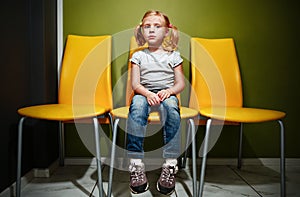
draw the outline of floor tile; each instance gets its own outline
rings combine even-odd
[[[244,196],[255,197],[259,196],[268,197],[277,197],[280,193],[279,181],[280,177],[278,166],[248,165],[242,167],[242,169],[237,169],[236,166],[218,165],[208,165],[206,169],[204,192],[204,197],[237,197]],[[30,183],[26,185],[22,192],[22,197],[90,197],[88,196],[98,197],[98,189],[95,185],[97,178],[97,171],[96,166],[74,165],[69,165],[62,167],[58,167],[51,176],[50,178],[34,178]],[[140,197],[163,196],[156,189],[156,182],[160,174],[160,169],[151,168],[155,170],[146,171],[150,186],[149,190],[142,194],[135,195],[130,192],[129,187],[129,172],[115,169],[113,179],[112,193],[114,197]],[[188,168],[179,170],[176,180],[176,191],[170,196],[191,197],[193,192],[192,186],[191,169],[187,167]],[[300,166],[286,167],[286,173],[287,179],[286,183],[287,187],[287,197],[300,197]],[[108,166],[104,166],[102,171],[104,184],[103,185],[105,192],[107,192],[109,168]],[[199,170],[196,178],[199,180]]]
[[[204,196],[218,196],[222,197],[253,196],[260,196],[246,183],[229,167],[228,166],[208,165],[206,171],[204,190]]]
[[[280,173],[279,166],[262,166],[259,165],[255,166],[243,166],[241,170],[239,170],[232,166],[232,168],[236,173],[240,175],[243,180],[253,187],[253,189],[257,191],[261,196],[274,197],[280,196]],[[300,166],[290,166],[286,168],[286,196],[291,197],[300,197]]]

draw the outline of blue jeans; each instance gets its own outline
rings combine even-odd
[[[139,95],[134,95],[130,107],[127,122],[127,142],[128,158],[144,158],[144,148],[143,150],[144,138],[148,122],[148,118],[149,114],[153,109],[158,111],[160,115],[160,120],[163,126],[164,147],[163,148],[163,158],[175,158],[179,157],[180,153],[180,119],[181,121],[179,106],[177,97],[173,95],[161,102],[161,104],[157,106],[151,107],[148,103],[146,97]]]

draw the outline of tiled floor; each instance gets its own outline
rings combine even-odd
[[[203,196],[222,197],[258,196],[271,197],[280,196],[280,188],[279,179],[280,175],[276,167],[260,165],[244,165],[240,171],[235,166],[227,165],[207,165],[204,192]],[[34,178],[30,183],[26,185],[22,192],[22,197],[77,197],[98,196],[98,189],[94,187],[97,175],[96,166],[90,166],[69,165],[62,167],[58,167],[51,176],[50,178]],[[129,175],[127,171],[114,170],[113,193],[113,197],[122,197],[137,196],[141,197],[148,196],[163,196],[156,191],[155,184],[160,173],[160,169],[148,171],[147,174],[150,184],[150,189],[143,194],[135,195],[131,194],[128,187],[129,181]],[[191,169],[188,167],[179,171],[177,175],[176,191],[170,196],[180,196],[178,197],[192,196],[192,188]],[[287,166],[286,170],[287,180],[286,184],[287,188],[287,197],[293,197],[300,196],[300,166]],[[107,189],[108,166],[103,167],[104,189]]]

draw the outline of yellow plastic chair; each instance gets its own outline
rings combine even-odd
[[[129,61],[128,66],[128,74],[126,90],[126,106],[114,109],[111,112],[112,117],[113,115],[114,123],[113,134],[113,138],[117,137],[118,124],[119,124],[120,119],[126,119],[128,118],[129,106],[134,93],[131,87],[131,64]],[[181,119],[187,119],[188,123],[189,123],[188,127],[188,131],[191,136],[195,136],[195,129],[194,118],[198,116],[199,112],[197,110],[181,106],[180,111]],[[129,57],[131,57],[134,52],[142,49],[146,47],[145,46],[141,47],[138,47],[134,37],[132,37],[130,43],[130,52]],[[158,122],[160,122],[159,112],[151,112],[148,118],[148,121],[153,123]],[[196,149],[195,142],[196,141],[192,140],[192,148],[193,152],[192,157],[192,163],[193,169],[195,169],[196,169]],[[194,170],[193,172],[193,190],[194,196],[196,193],[196,171]],[[115,152],[115,148],[113,145],[112,152],[113,153]],[[114,160],[115,155],[112,155],[111,159]]]
[[[30,118],[54,121],[59,121],[60,143],[60,151],[59,155],[60,165],[64,165],[64,152],[63,123],[71,121],[77,121],[93,123],[95,138],[98,179],[99,196],[103,196],[103,188],[101,170],[99,132],[98,130],[99,122],[112,124],[112,119],[109,112],[112,108],[111,69],[111,36],[86,36],[68,35],[65,47],[59,84],[58,99],[58,104],[48,104],[26,107],[19,109],[18,113],[22,116],[19,122],[18,135],[18,147],[17,170],[16,193],[18,197],[21,195],[21,168],[22,140],[23,126],[25,119]]]
[[[200,115],[207,117],[206,134],[204,139],[203,152],[203,157],[198,192],[198,196],[202,196],[204,183],[205,170],[208,147],[212,121],[227,122],[240,123],[240,136],[238,162],[238,168],[241,168],[242,142],[242,129],[243,123],[257,123],[271,121],[277,121],[280,125],[281,139],[280,143],[281,153],[280,157],[281,189],[281,196],[285,197],[285,170],[284,139],[284,127],[281,119],[285,117],[286,113],[274,110],[243,107],[242,89],[242,85],[238,61],[233,38],[215,39],[193,38],[191,40],[191,57],[192,67],[191,71],[192,81],[192,88],[197,95],[197,98],[191,98],[190,103],[190,107],[198,103],[197,107],[200,111]]]

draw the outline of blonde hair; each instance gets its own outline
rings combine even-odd
[[[178,30],[175,26],[171,24],[168,17],[163,13],[159,11],[151,10],[145,13],[142,19],[142,21],[135,29],[134,33],[138,46],[143,46],[146,42],[142,32],[142,28],[144,21],[145,18],[149,16],[161,16],[165,24],[163,25],[168,28],[169,28],[169,34],[166,36],[165,37],[163,42],[162,45],[165,51],[172,51],[176,49],[178,44],[179,36]]]

